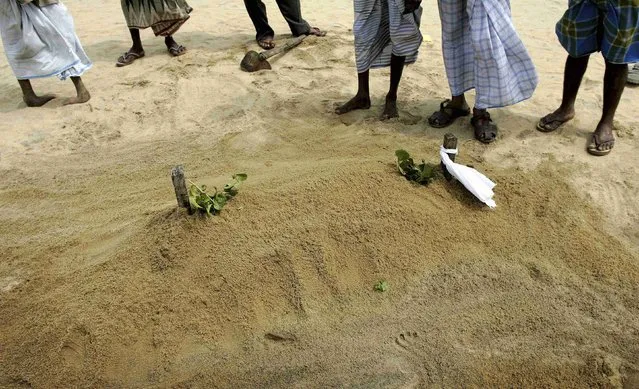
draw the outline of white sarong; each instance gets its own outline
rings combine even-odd
[[[75,32],[73,19],[65,6],[61,3],[44,6],[40,8],[32,3],[21,5],[15,0],[0,0],[0,30],[6,55],[9,63],[17,79],[22,80],[57,76],[63,80],[69,77],[80,76],[92,66],[91,62],[84,51]]]
[[[370,69],[389,66],[391,62],[391,55],[406,57],[405,64],[413,63],[417,60],[419,48],[423,39],[419,29],[422,10],[421,7],[413,13],[404,14],[404,0],[354,0],[355,18],[353,30],[355,41],[355,49],[357,68],[358,73],[362,73]]]
[[[537,73],[531,58],[516,31],[512,22],[509,0],[438,0],[442,27],[442,43],[444,60],[450,88],[453,96],[458,96],[473,88],[476,90],[476,108],[481,109],[503,107],[515,104],[531,97],[538,83]]]

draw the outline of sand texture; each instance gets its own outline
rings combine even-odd
[[[273,70],[254,74],[240,72],[239,64],[246,51],[255,49],[252,27],[240,0],[192,0],[193,17],[175,37],[191,51],[178,59],[169,57],[162,40],[144,30],[145,58],[126,68],[115,68],[115,60],[131,45],[118,1],[67,1],[81,39],[95,66],[83,79],[94,97],[87,105],[63,106],[56,100],[39,109],[24,107],[18,85],[4,59],[0,65],[0,388],[292,388],[325,387],[380,388],[639,388],[639,125],[637,88],[626,91],[617,116],[617,145],[610,157],[596,158],[585,154],[585,145],[601,114],[604,63],[594,56],[579,96],[577,118],[554,135],[535,132],[536,121],[560,103],[565,53],[555,40],[553,27],[566,5],[564,0],[513,1],[515,22],[539,69],[540,86],[532,100],[491,113],[502,130],[498,142],[488,147],[475,142],[466,117],[447,130],[431,130],[424,121],[449,94],[440,47],[440,27],[435,0],[426,0],[422,31],[433,39],[422,47],[418,62],[405,70],[399,95],[400,119],[378,121],[388,83],[388,69],[371,73],[373,108],[337,117],[332,112],[336,103],[347,101],[356,90],[352,32],[352,3],[344,0],[303,1],[306,18],[330,32],[326,39],[310,38],[294,51],[272,61]],[[415,186],[396,173],[393,154],[398,147],[435,164],[444,134],[450,130],[460,138],[460,162],[474,166],[496,181],[497,210],[487,210],[458,184],[439,180],[427,187]],[[176,210],[169,169],[184,163],[189,178],[210,187],[223,185],[234,172],[247,172],[249,179],[219,217],[199,219]],[[34,81],[36,91],[72,96],[72,83],[51,79]],[[266,1],[280,44],[289,33],[273,1]],[[382,279],[390,286],[383,294],[372,289]]]

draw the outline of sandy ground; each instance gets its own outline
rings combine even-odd
[[[26,108],[6,61],[0,62],[0,388],[140,387],[177,388],[302,387],[558,387],[639,388],[639,178],[637,89],[627,89],[618,113],[618,145],[608,158],[592,158],[583,150],[602,108],[603,60],[594,56],[579,98],[577,119],[555,135],[535,132],[535,121],[560,103],[564,53],[554,37],[553,24],[561,15],[565,0],[516,0],[513,11],[521,34],[539,68],[541,84],[533,100],[492,113],[502,130],[498,143],[487,147],[474,142],[466,119],[450,128],[461,140],[460,161],[474,165],[496,181],[497,210],[485,210],[457,184],[439,181],[426,188],[413,186],[396,173],[393,163],[397,147],[433,162],[445,131],[429,129],[423,121],[447,95],[435,0],[426,0],[423,32],[432,36],[415,65],[407,68],[400,92],[401,119],[385,123],[377,121],[388,80],[388,70],[372,73],[373,109],[340,117],[331,114],[334,104],[349,99],[356,87],[351,33],[352,5],[344,0],[305,1],[304,10],[309,21],[331,32],[325,39],[310,38],[298,49],[272,62],[275,70],[251,75],[238,70],[244,52],[254,48],[252,27],[239,0],[191,1],[196,12],[175,38],[190,48],[188,56],[169,58],[161,41],[144,32],[147,57],[126,68],[116,69],[113,61],[128,48],[128,36],[118,2],[68,0],[79,34],[95,66],[84,79],[94,98],[82,106],[62,106],[57,100],[40,109]],[[177,212],[168,171],[183,162],[191,179],[210,186],[223,184],[232,173],[246,171],[250,179],[220,217],[199,219]],[[52,79],[34,82],[37,90],[72,96],[73,84]],[[273,1],[267,2],[275,28],[284,35],[288,31]],[[375,293],[372,286],[383,279],[391,286],[386,293]]]

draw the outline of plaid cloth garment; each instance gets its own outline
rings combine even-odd
[[[422,11],[421,7],[413,13],[404,14],[404,0],[354,0],[355,19],[353,30],[355,41],[355,51],[358,74],[373,68],[385,67],[390,65],[392,54],[406,57],[405,64],[413,63],[417,60],[419,48],[422,42],[423,38],[419,28]]]
[[[438,0],[439,8],[442,25],[442,43],[444,60],[450,88],[453,96],[458,96],[473,88],[476,90],[475,108],[482,109],[503,107],[515,104],[531,97],[538,83],[538,78],[533,62],[515,29],[511,19],[510,4],[509,0]]]
[[[568,9],[556,27],[556,32],[560,42],[571,57],[582,57],[600,50],[607,61],[617,64],[625,64],[639,61],[639,0],[570,0]]]

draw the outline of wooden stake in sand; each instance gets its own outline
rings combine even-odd
[[[181,164],[172,169],[171,175],[173,184],[175,190],[178,207],[188,209],[189,213],[191,212],[188,193],[186,184],[184,168]]]
[[[447,150],[457,150],[458,141],[457,137],[451,133],[447,133],[444,137],[443,144],[443,148]],[[450,181],[452,177],[442,162],[441,165],[445,178]],[[454,163],[456,157],[456,153],[446,153]]]

